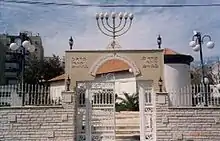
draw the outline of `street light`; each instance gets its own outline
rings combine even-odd
[[[197,52],[200,51],[200,58],[202,69],[202,82],[205,83],[204,77],[205,78],[204,66],[203,57],[202,44],[204,44],[204,41],[207,37],[208,41],[206,44],[207,48],[212,49],[213,49],[215,44],[213,43],[215,42],[211,41],[211,36],[209,35],[204,35],[202,36],[200,32],[198,32],[194,31],[194,34],[192,40],[189,44],[189,46],[193,48],[193,51]]]
[[[114,49],[116,47],[116,43],[115,41],[116,37],[118,37],[124,35],[126,33],[127,33],[131,26],[132,22],[132,21],[134,17],[132,13],[128,14],[127,12],[123,13],[122,12],[118,13],[112,12],[110,16],[110,14],[106,12],[107,13],[97,13],[96,16],[97,25],[100,31],[105,35],[113,38],[113,40],[111,44],[111,47]],[[116,19],[119,19],[118,24],[116,24]],[[110,24],[110,17],[111,17],[112,24]],[[129,24],[128,25],[128,26],[125,25]]]
[[[69,42],[70,50],[72,50],[73,42],[74,44],[73,40],[72,35],[69,39]]]
[[[21,62],[22,60],[21,69],[21,82],[23,85],[24,81],[24,77],[25,61],[26,51],[33,52],[35,51],[35,48],[28,39],[24,39],[23,37],[19,38],[16,38],[14,43],[11,43],[9,47],[10,47],[11,50],[15,51],[19,49],[20,48],[22,49],[21,54],[22,59]]]
[[[20,37],[16,38],[13,43],[10,44],[9,48],[14,51],[16,51],[20,49],[20,48],[22,49],[20,53],[21,57],[21,75],[22,93],[23,94],[22,98],[23,102],[22,104],[24,105],[25,98],[24,91],[24,79],[25,65],[25,61],[26,51],[33,52],[35,51],[35,46],[31,44],[30,39],[26,34],[20,34]]]
[[[209,84],[209,79],[206,77],[204,77],[204,84],[207,84],[205,85]]]
[[[213,49],[215,45],[213,41],[211,40],[211,36],[209,35],[204,35],[202,36],[200,32],[194,31],[193,30],[194,36],[193,34],[192,40],[189,44],[190,48],[191,46],[195,52],[200,52],[200,58],[202,70],[202,83],[204,84],[205,88],[205,106],[208,106],[208,99],[207,86],[206,86],[209,82],[208,78],[205,77],[205,73],[204,66],[203,56],[202,45],[203,45],[206,38],[208,39],[208,43],[207,41],[206,45],[208,49]]]

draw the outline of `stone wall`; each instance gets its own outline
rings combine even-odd
[[[156,141],[190,141],[220,141],[220,108],[210,108],[186,107],[178,107],[180,108],[169,107],[168,94],[166,93],[157,93],[156,96],[156,132],[157,139]]]
[[[64,92],[63,95],[63,104],[59,106],[41,107],[43,106],[29,107],[20,107],[0,108],[0,140],[9,141],[65,141],[73,141],[75,138],[75,121],[76,119],[74,115],[75,111],[75,101],[73,97],[73,92]]]

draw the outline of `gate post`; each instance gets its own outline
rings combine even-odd
[[[146,137],[145,136],[145,100],[144,89],[143,87],[139,87],[139,104],[140,118],[140,141],[145,141]]]
[[[72,135],[73,133],[72,137],[73,141],[76,141],[76,133],[77,135],[76,130],[77,126],[76,122],[77,123],[76,121],[77,117],[76,119],[77,115],[77,110],[76,97],[75,92],[71,91],[65,91],[61,93],[62,97],[62,105],[65,110],[65,112],[68,114],[63,117],[68,118],[66,117],[71,118],[72,118],[72,127],[73,125],[72,131]],[[72,112],[71,113],[71,114],[68,113]]]
[[[92,121],[91,116],[92,112],[91,114],[92,110],[91,112],[92,109],[91,104],[91,95],[89,94],[89,90],[88,86],[85,93],[85,97],[86,111],[86,117],[85,115],[86,121],[85,119],[86,123],[86,127],[85,125],[86,129],[86,141],[92,141],[91,124],[91,119]]]

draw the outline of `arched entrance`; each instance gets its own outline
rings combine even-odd
[[[146,126],[148,129],[152,129],[152,118],[147,119],[146,117],[152,117],[152,109],[149,105],[151,106],[152,98],[152,81],[138,81],[137,83],[136,77],[140,72],[135,63],[131,60],[123,56],[115,55],[116,54],[102,57],[96,61],[94,65],[91,68],[89,73],[94,76],[94,80],[90,81],[85,81],[77,82],[77,96],[79,96],[78,115],[79,120],[77,134],[77,141],[85,140],[86,141],[98,140],[101,141],[116,141],[116,118],[115,105],[116,95],[117,93],[120,97],[120,93],[127,92],[131,94],[135,92],[139,94],[140,107],[140,121],[139,125],[140,125],[139,133],[142,139],[144,138],[147,139],[152,140],[152,130],[146,131]],[[148,116],[145,111],[145,110],[147,110]]]
[[[106,55],[99,58],[93,65],[90,69],[89,73],[93,76],[96,76],[98,71],[99,71],[100,67],[101,67],[107,63],[109,64],[109,60],[111,62],[113,60],[117,60],[117,63],[120,63],[126,66],[127,67],[129,66],[135,77],[136,76],[140,74],[140,71],[136,65],[133,60],[130,59],[125,56],[116,54],[108,54],[110,55]],[[112,67],[114,68],[110,68],[112,69],[116,69],[116,67]]]

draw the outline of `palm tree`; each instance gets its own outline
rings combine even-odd
[[[122,111],[139,111],[139,100],[138,93],[133,93],[135,94],[130,95],[127,93],[122,93],[124,94],[124,98],[120,97],[117,97],[117,100],[120,100],[119,104],[117,101],[116,104],[116,110],[117,112]]]

